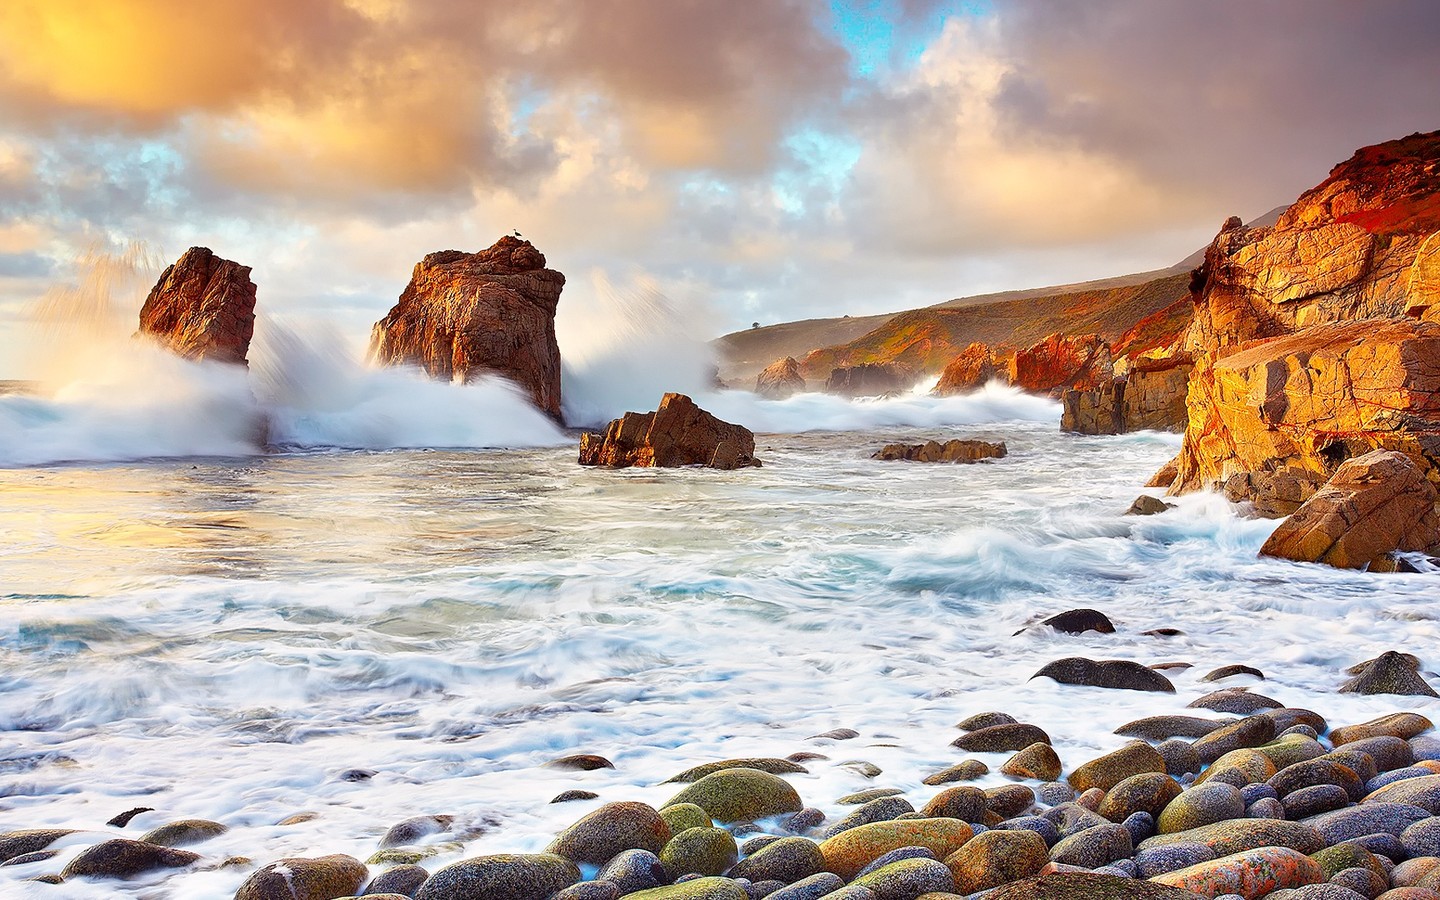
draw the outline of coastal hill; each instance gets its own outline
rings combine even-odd
[[[1204,247],[1187,258],[1167,268],[1078,283],[1008,291],[952,299],[928,307],[870,316],[814,319],[776,324],[729,333],[714,341],[721,380],[736,387],[751,387],[757,374],[774,361],[791,356],[801,361],[804,378],[823,382],[834,367],[872,363],[900,363],[917,372],[937,373],[970,343],[1030,345],[1055,332],[1098,333],[1115,344],[1116,356],[1132,355],[1169,341],[1189,322],[1188,273],[1203,261]],[[1285,207],[1278,207],[1248,223],[1248,228],[1272,225]]]

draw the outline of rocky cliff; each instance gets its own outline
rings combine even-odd
[[[1069,335],[1053,333],[1033,345],[1018,349],[1003,344],[993,348],[978,342],[968,346],[945,367],[934,390],[937,397],[976,390],[989,381],[996,380],[1032,393],[1056,393],[1068,389],[1094,389],[1112,379],[1114,368],[1109,342],[1098,334]]]
[[[1281,516],[1292,512],[1346,460],[1379,448],[1405,452],[1431,481],[1440,481],[1440,336],[1435,285],[1437,232],[1440,228],[1440,134],[1409,137],[1360,150],[1286,210],[1272,227],[1247,228],[1230,219],[1209,248],[1191,283],[1196,315],[1178,345],[1198,360],[1188,386],[1186,435],[1170,489],[1175,494],[1219,485],[1233,499],[1257,500],[1262,513]]]
[[[181,356],[193,359],[245,365],[255,322],[256,287],[250,279],[251,268],[217,257],[209,248],[192,247],[164,271],[142,306],[139,319],[139,334],[147,335]]]
[[[412,277],[395,306],[373,327],[369,358],[379,365],[417,365],[437,379],[466,381],[488,372],[512,379],[529,392],[536,406],[558,419],[561,407],[561,361],[553,323],[565,278],[560,272],[546,268],[546,257],[529,242],[506,235],[488,249],[473,254],[451,250],[428,254],[414,269]]]
[[[799,362],[793,357],[786,357],[775,362],[762,371],[756,378],[755,393],[768,399],[785,399],[806,389],[806,382],[801,374]]]

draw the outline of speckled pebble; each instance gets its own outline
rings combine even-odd
[[[1332,876],[1329,883],[1353,890],[1369,900],[1373,900],[1388,889],[1389,885],[1385,878],[1379,874],[1367,868],[1356,867],[1343,870]]]
[[[1143,849],[1136,853],[1134,859],[1141,877],[1148,878],[1175,871],[1215,859],[1215,853],[1207,845],[1196,843],[1177,843],[1165,846]]]
[[[1291,792],[1283,798],[1282,803],[1287,818],[1298,820],[1323,813],[1344,808],[1351,799],[1343,787],[1336,785],[1315,785]]]
[[[833,873],[823,872],[795,882],[777,891],[769,896],[769,900],[814,900],[831,895],[845,886],[843,880]]]
[[[1056,825],[1047,819],[1040,816],[1022,816],[1008,820],[996,827],[1000,830],[1027,830],[1036,832],[1045,842],[1047,849],[1060,841],[1061,835]]]
[[[1074,789],[1062,782],[1048,782],[1039,786],[1035,791],[1038,802],[1048,806],[1053,806],[1074,800],[1076,796]]]

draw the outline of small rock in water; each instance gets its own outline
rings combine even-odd
[[[963,720],[955,725],[959,729],[965,731],[973,731],[999,725],[1011,725],[1019,723],[1016,718],[1006,713],[990,711],[975,714]]]
[[[1019,723],[1011,723],[988,726],[969,731],[953,741],[951,745],[968,752],[1000,752],[1021,750],[1037,742],[1049,744],[1051,739],[1043,730],[1034,725]]]
[[[603,768],[615,768],[614,763],[602,756],[591,754],[578,754],[561,757],[550,761],[544,764],[544,768],[550,768],[568,770],[591,771]]]
[[[808,878],[823,871],[825,867],[825,859],[816,843],[802,837],[791,837],[782,839],[747,857],[730,870],[731,877],[745,877],[753,881],[776,880],[789,883]]]
[[[1188,704],[1186,708],[1201,708],[1224,713],[1243,715],[1248,715],[1270,709],[1279,709],[1285,707],[1280,701],[1240,688],[1231,688],[1207,694]]]
[[[643,850],[635,849],[619,853],[603,866],[596,877],[600,880],[614,884],[622,895],[652,888],[670,883],[673,879],[656,854]]]
[[[120,813],[105,823],[113,827],[122,828],[126,827],[133,818],[143,813],[153,811],[153,808],[145,807],[136,807]]]
[[[380,849],[412,845],[425,837],[443,832],[448,829],[453,821],[452,816],[417,816],[402,821],[391,827],[381,839],[379,845]]]
[[[1237,675],[1249,675],[1264,680],[1265,675],[1258,669],[1244,664],[1232,664],[1217,668],[1200,679],[1204,682],[1213,682]]]
[[[1079,634],[1089,631],[1104,633],[1115,633],[1114,625],[1107,616],[1097,610],[1084,608],[1065,611],[1043,620],[1039,625],[1051,627],[1056,631],[1069,634]],[[1014,634],[1021,634],[1026,629],[1022,629]]]
[[[835,803],[842,805],[858,805],[880,798],[897,796],[903,794],[902,790],[895,788],[874,788],[842,796]]]
[[[970,786],[960,786],[946,789],[935,795],[924,807],[923,813],[926,818],[954,818],[969,822],[977,822],[982,819],[987,808],[987,797],[985,792],[979,788]]]
[[[839,762],[838,767],[847,769],[857,773],[866,778],[874,778],[879,776],[883,771],[880,767],[870,762],[862,760],[852,760],[840,763]]]
[[[644,803],[632,802],[607,803],[588,814],[561,832],[549,846],[546,851],[575,862],[602,865],[622,851],[636,849],[658,853],[671,837],[670,827],[656,810]]]
[[[1036,742],[1019,751],[1002,765],[1001,772],[1012,777],[1033,779],[1043,781],[1052,781],[1060,776],[1062,768],[1061,761],[1052,747],[1047,742]]]
[[[366,886],[366,895],[390,893],[411,897],[430,876],[426,869],[416,865],[401,865],[392,868],[377,876]]]
[[[926,462],[948,462],[969,463],[1007,456],[1007,448],[1003,442],[993,443],[975,440],[951,440],[944,443],[932,440],[922,444],[890,444],[873,454],[871,458],[889,461],[900,460]]]
[[[850,829],[870,823],[893,820],[904,814],[915,812],[913,805],[907,800],[897,797],[883,797],[863,804],[841,820],[830,826],[824,833],[824,837],[828,838]]]
[[[342,771],[336,776],[338,781],[349,782],[364,782],[372,779],[379,773],[375,770],[360,768],[353,768]]]
[[[1417,696],[1440,697],[1418,672],[1418,661],[1414,656],[1393,651],[1386,651],[1380,657],[1362,664],[1363,668],[1350,680],[1344,683],[1339,689],[1341,693],[1412,695]]]
[[[763,758],[744,758],[718,761],[693,767],[667,779],[662,783],[690,783],[698,781],[707,776],[726,770],[741,769],[754,770],[774,775],[791,774],[807,774],[808,770],[794,761],[787,759]]]
[[[1139,495],[1125,512],[1125,516],[1146,516],[1159,514],[1175,508],[1175,504],[1169,503],[1151,495]]]
[[[809,739],[849,740],[859,737],[859,732],[848,728],[837,728],[820,734],[814,735]]]
[[[200,843],[227,832],[228,828],[223,824],[206,820],[189,819],[163,825],[148,832],[141,837],[140,841],[167,847],[181,847]]]
[[[595,792],[586,790],[566,790],[557,795],[549,802],[553,804],[583,800],[597,799],[599,795]]]
[[[421,886],[414,900],[469,900],[480,897],[510,900],[543,900],[580,881],[581,873],[572,861],[553,854],[498,854],[462,860],[438,870]],[[236,900],[248,900],[237,895]]]
[[[804,832],[816,827],[825,821],[825,814],[821,810],[811,807],[805,807],[782,821],[782,827],[787,831],[798,833]]]
[[[935,786],[957,782],[975,780],[989,773],[989,768],[982,760],[968,759],[925,777],[922,783],[929,786]]]
[[[66,880],[77,877],[96,877],[126,879],[159,869],[187,867],[200,859],[199,854],[126,839],[111,839],[84,850],[67,865],[60,876]],[[355,889],[359,887],[358,880]]]
[[[1081,685],[1104,688],[1175,693],[1175,687],[1165,676],[1141,664],[1126,660],[1107,660],[1097,661],[1079,657],[1073,657],[1050,662],[1030,678],[1049,677],[1061,684]]]
[[[706,811],[713,819],[723,822],[748,822],[774,815],[800,811],[803,806],[798,794],[792,786],[776,775],[750,768],[735,768],[709,774],[685,788],[667,802],[666,807],[681,803],[694,803]]]

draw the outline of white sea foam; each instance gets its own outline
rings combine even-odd
[[[413,814],[455,814],[465,849],[442,851],[427,867],[482,853],[539,850],[562,827],[607,799],[664,803],[674,792],[662,779],[700,761],[816,750],[828,756],[791,779],[805,800],[838,817],[840,795],[872,785],[901,787],[915,803],[935,792],[920,779],[960,758],[952,723],[982,709],[1001,709],[1046,728],[1069,768],[1124,741],[1112,729],[1133,717],[1182,711],[1212,667],[1244,661],[1267,673],[1256,690],[1345,724],[1406,707],[1434,715],[1438,701],[1335,694],[1345,666],[1393,647],[1421,653],[1440,639],[1431,575],[1378,576],[1256,558],[1273,522],[1241,519],[1215,495],[1180,498],[1179,508],[1155,517],[1121,517],[1139,483],[1175,449],[1173,436],[1082,438],[1057,434],[1052,421],[766,436],[761,470],[581,470],[566,450],[290,455],[255,463],[198,460],[8,472],[0,513],[8,525],[0,622],[0,829],[58,826],[130,835],[182,817],[215,818],[232,831],[196,847],[209,864],[237,854],[260,860],[341,852],[367,858],[388,826]],[[1170,673],[1177,695],[1066,687],[1030,676],[1048,660],[1074,655],[1195,664]],[[868,458],[879,443],[939,432],[1005,438],[1010,457],[967,467],[887,463]],[[232,895],[245,871],[220,869],[113,886],[110,895],[195,898]],[[1065,635],[1024,625],[1081,605],[1108,613],[1118,633]],[[71,840],[54,861],[0,870],[0,892],[61,866],[95,834]],[[617,768],[581,773],[541,768],[547,760],[572,752],[603,753]],[[571,787],[598,791],[600,801],[548,805],[548,799]],[[135,805],[156,807],[119,832],[101,823]],[[873,782],[841,765],[858,758],[884,770]],[[861,732],[853,742],[811,737],[841,725]],[[308,810],[319,818],[281,827],[277,822]],[[1142,633],[1160,626],[1181,631],[1168,639]],[[354,768],[377,773],[366,781],[341,777]]]

